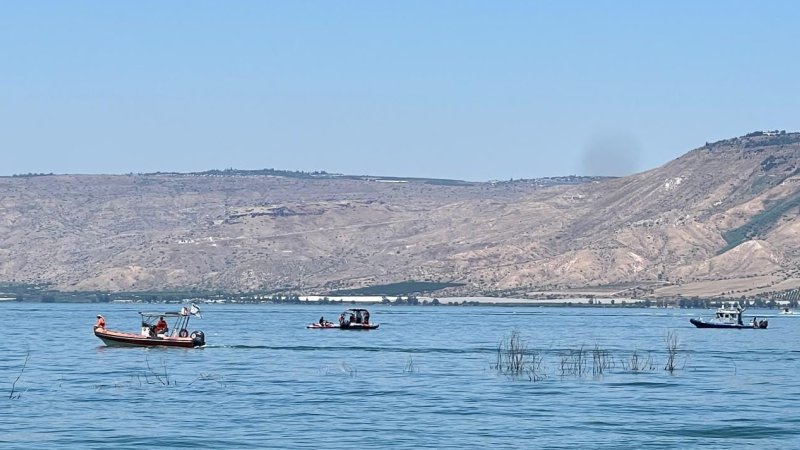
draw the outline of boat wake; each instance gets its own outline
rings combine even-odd
[[[431,354],[439,353],[446,354],[466,354],[485,353],[492,354],[497,352],[497,348],[491,347],[453,348],[424,348],[402,347],[380,347],[358,346],[348,346],[347,351],[379,352],[400,353]],[[342,347],[338,346],[306,346],[302,345],[296,346],[246,345],[207,345],[203,348],[215,349],[214,348],[253,350],[303,351],[331,351],[335,352],[342,351]]]

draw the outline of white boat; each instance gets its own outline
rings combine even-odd
[[[126,332],[106,329],[104,319],[101,324],[94,327],[94,334],[108,346],[136,346],[151,347],[158,346],[191,348],[205,346],[204,333],[198,330],[190,333],[188,327],[190,316],[201,317],[200,309],[194,304],[189,307],[184,307],[178,312],[140,312],[141,320],[141,333]],[[173,324],[171,329],[168,320]]]
[[[743,323],[742,316],[745,310],[737,302],[731,306],[724,305],[716,310],[715,315],[712,319],[708,320],[698,319],[690,319],[691,323],[698,328],[715,328],[738,329],[766,329],[768,325],[767,319],[759,320],[755,317],[747,324]]]

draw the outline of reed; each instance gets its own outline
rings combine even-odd
[[[676,366],[678,350],[678,337],[676,333],[672,331],[668,331],[665,337],[665,342],[667,354],[667,361],[664,369],[671,373],[672,373],[676,370]]]
[[[343,361],[340,366],[340,371],[346,373],[349,377],[354,378],[358,377],[357,376],[357,369],[353,367],[349,364],[348,363]]]
[[[546,371],[543,364],[543,358],[537,351],[529,351],[526,342],[522,340],[521,333],[517,330],[513,330],[507,340],[505,339],[498,344],[495,363],[492,367],[498,371],[514,377],[526,376],[532,381],[538,381],[546,378]]]
[[[190,382],[187,386],[191,386],[193,384],[198,381],[210,381],[214,382],[226,388],[227,384],[222,381],[223,377],[222,375],[214,374],[203,372]]]
[[[655,365],[652,357],[652,353],[648,352],[646,358],[639,354],[638,350],[634,350],[628,359],[621,360],[622,369],[627,372],[632,372],[636,373],[648,370],[651,371],[655,369]]]
[[[343,374],[351,378],[357,378],[357,369],[345,361],[340,361],[336,367],[325,366],[324,368],[320,369],[320,373],[327,376],[332,375],[341,375]]]
[[[596,343],[592,353],[592,371],[593,375],[602,375],[605,371],[614,366],[614,361],[610,354],[607,350],[603,349]]]
[[[521,373],[525,368],[525,355],[527,348],[526,343],[522,341],[519,331],[513,331],[509,341],[508,351],[506,353],[506,365],[509,372],[514,373]]]
[[[21,393],[17,393],[15,396],[15,388],[18,381],[19,381],[23,374],[30,358],[30,351],[28,351],[25,358],[24,362],[19,374],[13,382],[12,381],[11,390],[9,395],[9,399],[14,400],[21,398]]]
[[[569,350],[560,354],[560,370],[562,379],[565,375],[580,376],[588,372],[588,365],[587,354],[584,350],[582,345],[578,350]]]
[[[409,356],[407,360],[406,364],[403,370],[403,373],[414,374],[417,370],[414,364],[413,357]]]
[[[498,345],[496,355],[496,361],[493,367],[498,371],[513,375],[519,374],[524,371],[526,363],[525,361],[526,343],[522,340],[519,330],[514,330],[508,339],[501,341]]]
[[[533,381],[538,381],[543,380],[547,378],[547,373],[546,369],[544,365],[544,361],[543,357],[537,352],[531,352],[531,356],[529,369],[527,373],[530,380]]]
[[[163,376],[151,368],[147,355],[145,359],[148,371],[144,373],[147,384],[160,384],[164,386],[169,386],[170,384],[177,385],[177,381],[170,381],[169,376],[166,365],[166,361],[162,359]],[[150,381],[150,377],[152,377],[157,381]]]

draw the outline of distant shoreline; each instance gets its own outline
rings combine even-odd
[[[306,304],[311,305],[344,304],[407,306],[490,306],[529,307],[622,307],[647,308],[651,307],[674,308],[709,308],[718,307],[727,302],[744,300],[739,299],[715,297],[711,298],[692,297],[648,298],[581,296],[570,297],[566,296],[543,298],[494,297],[488,296],[427,296],[404,295],[395,296],[383,295],[315,295],[281,294],[234,294],[178,292],[131,292],[109,293],[83,292],[31,291],[22,293],[10,292],[0,292],[0,303],[96,303],[177,304],[195,303],[204,304]],[[745,299],[745,305],[762,308],[776,308],[797,307],[792,302],[779,300],[772,301]]]
[[[391,298],[376,296],[298,296],[292,299],[274,300],[270,298],[250,299],[238,299],[204,298],[200,297],[150,301],[138,298],[121,298],[104,301],[98,301],[87,296],[83,298],[75,298],[68,300],[43,301],[39,299],[19,300],[7,297],[0,298],[0,303],[59,304],[74,304],[78,303],[93,304],[166,304],[176,305],[192,303],[230,305],[278,305],[282,304],[315,306],[334,305],[407,306],[440,307],[475,306],[516,307],[570,307],[593,308],[690,308],[704,309],[717,307],[728,300],[710,300],[701,304],[681,304],[677,301],[655,301],[648,299],[569,298],[549,299],[533,299],[490,297],[411,297],[415,301],[409,302],[409,297]],[[782,308],[788,305],[775,305],[774,308]]]

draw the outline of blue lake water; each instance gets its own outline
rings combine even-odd
[[[371,320],[382,325],[375,331],[308,330],[304,326],[322,316],[335,320],[343,305],[203,305],[203,318],[189,328],[204,330],[208,346],[198,349],[107,348],[91,333],[96,313],[104,313],[109,329],[136,331],[139,310],[163,309],[166,305],[96,304],[34,304],[0,303],[6,326],[0,350],[0,447],[7,448],[269,448],[363,447],[428,448],[729,448],[733,446],[800,449],[800,386],[796,376],[800,361],[800,316],[783,316],[774,311],[747,311],[747,320],[753,315],[770,318],[768,330],[701,330],[690,326],[689,317],[714,315],[712,310],[506,307],[411,307],[371,306]],[[542,358],[541,380],[506,375],[494,370],[498,344],[517,329],[528,348]],[[563,373],[562,358],[582,347],[588,353],[586,373]],[[678,338],[678,370],[672,373],[663,370],[666,359],[665,337],[672,331]],[[592,348],[604,348],[613,362],[601,375],[592,375]],[[634,351],[652,364],[643,371],[626,370]],[[16,377],[15,399],[8,399]]]

